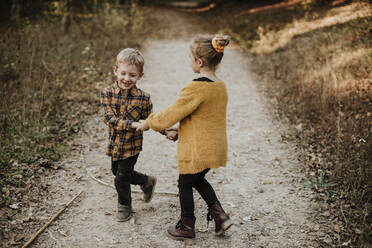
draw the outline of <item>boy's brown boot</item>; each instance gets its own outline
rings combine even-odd
[[[214,219],[215,223],[215,231],[217,236],[219,236],[223,234],[226,230],[230,228],[233,224],[232,220],[229,217],[225,212],[222,207],[219,201],[217,201],[209,207],[209,211],[207,216],[207,220],[209,221],[213,219]]]
[[[176,225],[169,228],[167,232],[167,235],[171,238],[176,240],[180,240],[191,239],[195,238],[195,218],[187,218],[181,217],[181,218]]]
[[[132,214],[132,209],[130,204],[129,206],[118,203],[117,216],[117,221],[120,222],[128,221],[131,218]]]
[[[156,177],[152,176],[148,176],[148,180],[146,184],[141,186],[141,188],[144,193],[144,200],[146,203],[150,202],[153,196],[154,191],[157,180]]]

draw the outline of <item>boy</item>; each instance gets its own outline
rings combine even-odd
[[[144,193],[144,201],[149,202],[151,201],[156,183],[156,178],[153,176],[148,176],[134,170],[134,166],[142,149],[143,135],[143,131],[136,131],[136,124],[141,119],[146,119],[152,111],[152,103],[149,94],[136,87],[136,82],[143,77],[144,58],[138,50],[131,48],[126,48],[117,55],[116,63],[113,70],[117,80],[114,84],[104,89],[101,93],[101,106],[103,113],[102,119],[109,128],[109,143],[105,153],[111,157],[112,171],[115,176],[115,185],[118,195],[117,221],[121,222],[129,220],[132,212],[130,184],[139,185]]]

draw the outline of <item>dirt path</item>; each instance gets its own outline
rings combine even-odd
[[[231,47],[225,51],[225,56],[218,72],[219,77],[223,78],[227,84],[229,96],[227,130],[228,128],[229,160],[227,168],[214,170],[206,176],[214,187],[226,211],[230,213],[236,225],[222,238],[213,237],[213,222],[207,227],[206,215],[207,209],[202,199],[196,193],[196,240],[184,242],[170,240],[165,234],[166,227],[174,224],[180,214],[178,198],[173,196],[155,195],[151,203],[146,204],[141,200],[142,194],[133,194],[133,207],[136,213],[130,222],[120,223],[114,221],[117,201],[115,190],[99,184],[88,176],[87,171],[96,177],[113,185],[113,177],[110,170],[110,159],[103,154],[106,144],[106,128],[97,115],[87,124],[87,132],[78,139],[82,149],[77,149],[70,158],[62,162],[63,167],[50,183],[55,191],[52,201],[56,209],[83,189],[85,194],[71,207],[35,241],[33,247],[186,247],[316,247],[315,238],[319,228],[308,219],[311,210],[308,197],[311,193],[297,180],[302,176],[295,173],[299,165],[293,145],[281,142],[279,124],[273,122],[264,106],[264,100],[257,91],[256,85],[249,71],[251,61],[237,50]],[[195,77],[188,65],[188,42],[180,38],[175,40],[148,40],[144,52],[146,62],[144,79],[138,85],[151,94],[154,105],[154,112],[160,111],[175,100],[180,89],[190,80]],[[157,191],[177,191],[176,144],[166,140],[163,136],[152,131],[145,134],[144,148],[136,166],[137,170],[158,176]]]

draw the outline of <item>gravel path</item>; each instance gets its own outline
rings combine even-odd
[[[63,166],[50,183],[55,191],[52,201],[56,209],[83,189],[84,194],[69,208],[37,239],[32,247],[170,247],[317,247],[315,240],[317,228],[315,224],[309,220],[312,212],[309,200],[310,191],[300,183],[301,174],[297,173],[299,166],[294,145],[281,142],[280,132],[281,127],[270,118],[269,112],[265,107],[265,100],[255,88],[259,81],[254,81],[249,69],[252,61],[232,46],[226,49],[223,61],[217,74],[227,83],[229,97],[227,123],[229,150],[229,161],[227,167],[213,170],[207,175],[225,209],[236,223],[223,238],[214,237],[214,226],[211,222],[208,229],[206,219],[207,207],[199,195],[195,193],[196,211],[196,239],[192,241],[175,241],[166,237],[165,232],[169,225],[174,225],[180,214],[178,198],[173,196],[156,194],[150,203],[143,203],[141,194],[133,193],[134,218],[129,222],[119,223],[114,220],[117,202],[116,191],[93,180],[88,174],[113,185],[113,177],[110,170],[110,159],[104,155],[107,138],[107,130],[98,115],[93,117],[87,126],[87,130],[79,139],[80,148],[75,150],[68,159],[62,162]],[[174,101],[182,87],[197,76],[190,71],[188,59],[188,41],[178,37],[174,40],[164,39],[149,39],[144,46],[145,66],[145,77],[139,82],[138,86],[151,94],[154,105],[154,112],[158,112]],[[158,176],[157,191],[166,191],[177,192],[176,144],[167,140],[160,134],[150,131],[145,133],[144,148],[136,165],[138,171]],[[103,88],[106,84],[97,84],[97,88]],[[131,189],[139,190],[138,185]]]

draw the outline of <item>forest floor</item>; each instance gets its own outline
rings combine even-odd
[[[196,213],[196,239],[192,241],[174,241],[166,236],[166,229],[178,220],[180,213],[178,197],[172,195],[156,194],[150,203],[143,202],[141,193],[132,192],[134,215],[129,222],[120,223],[115,220],[117,201],[116,191],[112,188],[98,183],[93,177],[112,185],[114,178],[111,173],[110,160],[105,154],[107,139],[107,128],[101,120],[99,114],[91,116],[84,131],[78,135],[75,146],[70,155],[59,164],[55,173],[46,178],[45,188],[49,196],[40,203],[32,203],[30,208],[22,210],[22,214],[17,221],[24,226],[22,235],[6,245],[13,247],[25,243],[35,231],[60,209],[74,196],[82,190],[82,195],[55,220],[34,242],[31,247],[219,247],[319,247],[331,242],[324,225],[316,224],[312,217],[317,206],[310,200],[315,197],[304,176],[300,171],[301,167],[295,145],[282,140],[281,135],[285,128],[283,124],[273,118],[266,99],[258,90],[261,79],[249,70],[254,61],[233,44],[227,48],[222,62],[217,73],[226,82],[229,96],[227,124],[229,151],[229,160],[226,168],[216,169],[207,174],[207,178],[213,186],[225,210],[229,213],[235,224],[223,237],[215,237],[213,222],[207,227],[207,207],[199,195],[195,193]],[[155,19],[157,32],[143,44],[143,51],[146,61],[144,78],[138,83],[138,87],[151,94],[155,113],[160,111],[173,102],[184,85],[197,76],[193,74],[189,67],[188,46],[190,35],[201,32],[215,32],[199,24],[207,21],[188,16],[175,10],[154,8],[152,15]],[[167,191],[177,193],[177,177],[176,143],[167,140],[161,135],[149,130],[144,136],[144,145],[143,150],[135,167],[138,171],[156,176],[158,180],[156,191]],[[97,82],[96,88],[101,89],[107,86],[110,82]],[[132,189],[139,190],[135,185]]]

